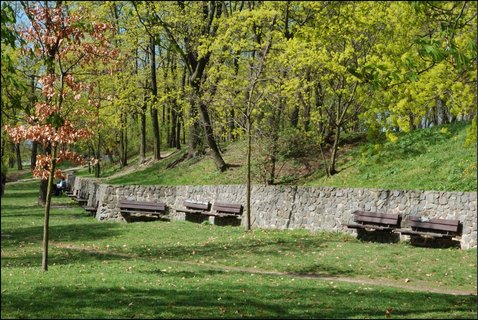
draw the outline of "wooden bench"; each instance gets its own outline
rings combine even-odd
[[[176,212],[180,212],[198,214],[202,214],[207,212],[210,211],[211,205],[209,202],[204,202],[187,200],[182,203],[185,208],[176,209],[175,208]]]
[[[88,200],[89,199],[85,198],[78,197],[73,200],[77,201],[79,205],[83,207],[84,206],[87,204]]]
[[[238,218],[242,215],[243,211],[243,206],[240,204],[223,203],[219,203],[215,202],[212,209],[212,212],[205,212],[204,214],[221,217],[234,217]]]
[[[94,216],[97,211],[98,207],[98,201],[97,201],[94,206],[85,206],[84,209],[93,216]]]
[[[66,192],[67,196],[74,200],[77,196],[78,190],[70,190]]]
[[[85,197],[85,194],[80,192],[79,190],[75,190],[75,191],[71,193],[67,193],[67,194],[70,198],[71,199],[77,202],[81,206],[85,206],[88,201],[87,197]]]
[[[400,226],[400,222],[401,218],[399,214],[388,214],[375,212],[361,211],[357,210],[352,213],[354,216],[354,224],[345,224],[349,228],[360,229],[364,229],[368,231],[374,231],[378,230],[387,231],[391,231]]]
[[[429,219],[425,217],[415,216],[409,216],[408,223],[409,228],[398,229],[394,231],[405,235],[420,236],[434,238],[448,238],[450,239],[454,237],[460,236],[461,230],[461,225],[459,220],[443,219]]]
[[[137,201],[123,200],[118,201],[118,206],[122,214],[129,214],[134,213],[149,214],[158,216],[166,214],[166,203],[148,202]]]

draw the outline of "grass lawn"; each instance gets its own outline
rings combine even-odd
[[[417,248],[404,243],[392,244],[361,242],[349,235],[336,233],[314,233],[304,230],[254,230],[248,233],[239,227],[222,227],[184,222],[99,223],[67,197],[54,197],[50,228],[49,272],[41,272],[41,245],[44,211],[36,205],[37,182],[7,183],[6,193],[1,202],[1,297],[2,301],[1,318],[280,318],[384,318],[388,315],[392,318],[477,318],[477,250]]]

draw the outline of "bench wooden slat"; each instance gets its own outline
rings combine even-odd
[[[426,217],[420,216],[409,216],[408,219],[410,221],[424,221],[440,223],[445,224],[450,224],[454,225],[455,224],[459,224],[460,220],[454,219],[445,219],[433,218],[431,219]]]
[[[163,214],[166,212],[163,210],[153,210],[155,209],[150,210],[146,210],[130,209],[121,209],[120,213],[131,213],[148,214]]]
[[[193,209],[199,210],[203,210],[208,211],[210,208],[210,203],[208,202],[196,202],[188,200],[187,200],[183,202],[183,206],[184,206],[188,209],[190,209],[195,210]]]
[[[121,209],[119,210],[129,210],[148,211],[163,211],[165,210],[165,206],[158,206],[154,207],[150,206],[123,206],[119,208]]]
[[[395,219],[396,221],[399,217],[399,214],[390,214],[367,211],[363,211],[357,210],[353,212],[352,213],[352,214],[360,216],[371,217],[377,217],[377,216],[390,219]]]
[[[135,204],[130,203],[128,204],[120,204],[119,206],[120,208],[129,209],[142,209],[147,210],[151,209],[164,210],[166,207],[167,206],[163,203],[159,203],[152,205],[148,205],[142,204],[140,203],[135,205]]]
[[[398,226],[399,222],[399,214],[388,214],[375,212],[359,211],[357,210],[352,213],[354,216],[354,221],[363,224],[379,225]]]
[[[220,217],[233,217],[238,218],[241,216],[238,214],[219,213],[215,212],[217,213],[211,213],[213,214],[207,213],[206,214],[208,215]]]
[[[244,207],[240,204],[220,203],[215,202],[217,203],[214,203],[213,209],[216,213],[231,214],[242,214],[243,208]]]
[[[409,224],[412,229],[426,229],[437,230],[454,232],[458,232],[458,229],[459,225],[435,224],[437,223],[427,222],[423,222],[411,221]]]
[[[384,230],[390,230],[394,229],[394,227],[388,226],[370,225],[362,224],[347,224],[346,226],[349,228],[361,229],[365,229]]]
[[[441,237],[443,238],[448,237],[452,237],[453,235],[442,233],[427,232],[410,230],[408,229],[397,229],[396,231],[402,233],[400,234],[413,235],[425,236],[436,237]]]
[[[125,200],[121,200],[117,203],[121,213],[135,213],[133,212],[140,213],[161,214],[165,213],[166,209],[166,204],[164,203],[137,201]]]
[[[162,205],[164,206],[149,207],[145,206],[138,206],[136,207],[134,206],[120,207],[120,211],[138,211],[147,212],[151,211],[153,212],[160,211],[164,211],[166,210],[166,206]]]
[[[154,203],[140,202],[134,203],[136,202],[121,203],[120,201],[119,206],[124,207],[134,206],[151,207],[163,206],[166,204],[162,203]]]
[[[417,216],[409,216],[409,226],[413,229],[411,230],[418,229],[424,229],[424,231],[430,230],[432,231],[437,230],[435,231],[452,232],[459,232],[460,222],[461,221],[453,219],[427,219],[423,217]]]
[[[180,209],[175,209],[176,212],[192,213],[196,213],[200,214],[206,211],[200,210],[188,209],[182,208]]]
[[[359,222],[369,223],[373,223],[389,225],[396,225],[398,220],[399,219],[383,218],[379,217],[361,216],[357,216],[357,214],[354,218],[354,221]]]
[[[452,237],[459,236],[460,230],[460,221],[453,219],[427,219],[423,217],[419,216],[410,216],[408,224],[409,228],[396,230],[399,232],[406,235],[414,235],[436,237]]]
[[[176,212],[180,212],[196,214],[203,214],[209,211],[211,206],[210,207],[210,202],[206,202],[189,200],[185,200],[182,205],[186,207],[187,208],[181,208],[175,209]]]
[[[166,205],[163,203],[153,202],[135,201],[125,200],[121,200],[117,203],[121,206],[137,206],[155,207],[159,205]]]
[[[400,221],[400,214],[389,214],[376,212],[355,210],[352,213],[354,217],[353,219],[355,223],[345,225],[349,228],[358,229],[363,229],[376,231],[380,230],[385,231],[393,231],[394,229],[399,227]]]
[[[88,201],[88,199],[80,198],[76,198],[73,200],[77,201],[80,205],[86,204]]]

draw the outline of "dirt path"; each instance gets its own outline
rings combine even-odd
[[[237,267],[195,262],[161,258],[161,262],[170,262],[175,264],[196,266],[213,270],[239,272],[251,274],[269,275],[276,276],[301,278],[310,279],[317,279],[325,281],[352,283],[363,285],[373,285],[390,287],[413,291],[436,293],[454,295],[477,295],[477,291],[469,290],[446,289],[442,288],[434,288],[414,285],[409,283],[405,284],[401,284],[384,279],[353,278],[347,277],[336,277],[327,275],[315,274],[302,274],[286,272],[271,271],[254,268]],[[86,252],[96,254],[117,256],[123,258],[145,258],[138,255],[99,250],[94,248],[74,246],[57,242],[50,242],[54,247]]]
[[[130,165],[118,172],[106,178],[98,178],[101,179],[108,179],[120,177],[134,172],[139,169],[143,169],[149,166],[170,156],[176,152],[174,151],[162,153],[161,160],[153,160],[152,157],[147,158],[142,164],[134,164]],[[23,182],[38,180],[38,178],[19,179],[20,176],[28,172],[28,170],[24,170],[20,172],[12,174],[7,184],[11,184]],[[70,168],[64,170],[66,173],[82,169],[85,166],[80,166],[76,167]]]

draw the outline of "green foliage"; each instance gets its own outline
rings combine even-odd
[[[467,135],[466,140],[464,146],[467,147],[476,147],[477,141],[477,121],[475,117],[472,121],[471,125],[467,130]]]
[[[1,39],[2,45],[8,45],[14,47],[15,45],[16,35],[12,28],[16,21],[16,17],[12,8],[8,2],[2,2],[1,7]]]
[[[274,168],[275,161],[288,161],[298,166],[316,142],[320,142],[329,165],[338,147],[349,142],[345,138],[352,135],[367,135],[372,146],[363,152],[372,158],[383,152],[376,161],[413,158],[423,153],[427,147],[422,140],[438,138],[424,136],[408,142],[398,132],[412,132],[425,123],[434,125],[466,119],[473,122],[466,141],[469,146],[476,144],[476,7],[474,2],[268,2],[152,2],[108,2],[71,2],[68,9],[87,17],[92,13],[97,23],[113,23],[115,33],[104,33],[105,39],[119,53],[115,60],[89,67],[82,65],[74,70],[75,81],[97,86],[95,90],[64,101],[68,109],[89,109],[90,117],[80,117],[83,122],[95,120],[91,127],[98,133],[89,141],[78,145],[78,152],[87,153],[94,149],[116,155],[126,149],[128,155],[137,154],[142,136],[141,117],[146,117],[146,151],[151,152],[152,139],[152,110],[158,110],[163,149],[172,146],[170,137],[174,126],[181,126],[180,136],[190,139],[198,137],[205,146],[204,132],[195,132],[194,125],[210,119],[214,140],[229,142],[244,138],[247,117],[252,120],[255,144],[254,167],[256,176],[280,171],[283,162]],[[25,91],[31,80],[24,76],[40,74],[31,56],[8,46],[2,46],[2,110],[9,110],[8,119],[23,119],[31,110],[12,111],[14,106],[32,106]],[[187,175],[177,173],[180,169],[205,170],[209,181],[243,183],[244,171],[233,166],[225,175],[209,173],[209,165],[197,159],[179,165],[177,171],[156,167],[164,176],[146,170],[142,179],[151,183],[189,183]],[[2,28],[2,44],[13,44],[15,17],[7,2],[2,4]],[[152,94],[149,38],[154,36],[158,93],[155,98]],[[295,175],[288,172],[275,177],[285,183],[293,183]],[[72,53],[67,60],[76,61],[81,58]],[[231,164],[241,163],[240,157],[233,156]],[[451,182],[458,177],[450,173],[445,175]],[[332,143],[334,135],[340,135],[338,145]],[[135,182],[132,176],[117,181]],[[182,142],[182,146],[193,144],[194,140]],[[392,143],[383,145],[384,137]],[[51,119],[53,123],[61,123],[60,119]],[[383,172],[399,172],[388,168]],[[14,76],[14,69],[23,71]]]
[[[284,159],[299,159],[305,157],[310,154],[311,150],[315,147],[311,133],[303,132],[296,128],[290,128],[281,132],[281,134],[278,139],[278,143],[279,149],[278,154]]]

